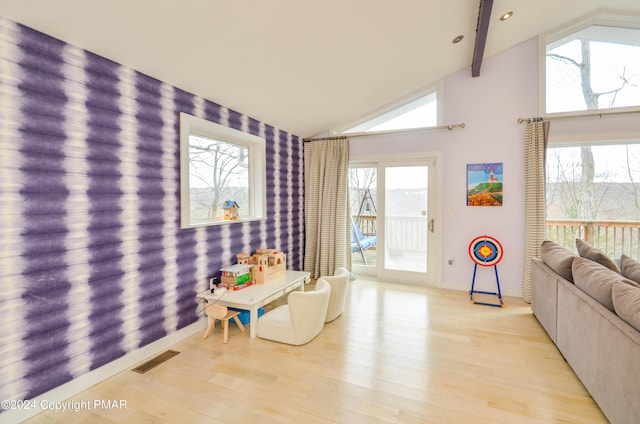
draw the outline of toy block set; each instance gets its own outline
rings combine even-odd
[[[238,264],[226,267],[221,269],[221,274],[220,281],[228,290],[239,290],[255,283],[255,281],[251,275],[251,266],[247,265]]]
[[[236,256],[237,260],[237,264],[222,268],[220,280],[222,284],[229,290],[239,290],[257,283],[263,283],[277,279],[285,276],[286,272],[286,254],[283,252],[279,252],[274,249],[259,249],[252,255],[241,253]]]
[[[258,283],[262,283],[274,280],[285,276],[286,270],[286,254],[283,252],[279,252],[274,249],[259,249],[252,255],[245,253],[241,253],[237,255],[237,261],[238,265],[250,265],[251,278]]]

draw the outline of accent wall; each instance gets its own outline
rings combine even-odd
[[[235,254],[267,246],[288,253],[288,268],[301,270],[303,250],[303,140],[298,137],[29,28],[0,18],[0,295],[0,315],[3,323],[0,351],[0,399],[29,399],[62,385],[199,320],[195,293],[208,288],[208,278],[224,266],[235,262]],[[267,220],[180,230],[179,139],[179,112],[184,112],[267,139]]]

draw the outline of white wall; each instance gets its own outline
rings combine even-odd
[[[517,124],[518,117],[537,116],[537,39],[532,39],[504,53],[484,60],[480,77],[472,78],[469,68],[445,79],[444,106],[444,124],[466,123],[463,129],[395,135],[352,138],[350,142],[352,158],[380,154],[441,151],[443,155],[443,197],[442,212],[444,229],[443,254],[443,278],[440,287],[469,291],[473,272],[473,263],[466,252],[473,237],[486,234],[496,237],[504,247],[504,257],[498,268],[503,295],[521,296],[522,258],[524,246],[524,124]],[[504,162],[504,205],[500,207],[466,207],[466,164],[485,162]],[[492,268],[479,267],[475,289],[495,291],[495,279]],[[449,258],[453,259],[453,265],[446,264]]]

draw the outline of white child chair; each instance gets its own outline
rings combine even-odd
[[[333,277],[326,276],[321,278],[327,281],[331,287],[331,293],[325,321],[327,323],[332,321],[339,317],[343,312],[345,307],[346,299],[350,277],[350,272],[346,269],[342,267],[337,267]]]
[[[321,277],[316,283],[315,291],[295,291],[290,293],[287,299],[288,304],[277,307],[266,313],[258,319],[257,333],[258,337],[292,345],[300,345],[308,343],[316,337],[323,329],[331,291],[330,284]]]

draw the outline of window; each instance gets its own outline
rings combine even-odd
[[[543,114],[591,111],[603,111],[624,108],[640,108],[640,19],[633,21],[632,17],[625,17],[626,22],[616,21],[615,17],[600,15],[562,32],[543,37],[544,43],[544,72],[540,72],[545,78],[543,98]]]
[[[260,219],[265,218],[266,202],[265,167],[265,139],[186,114],[180,113],[181,139],[180,151],[181,159],[181,227],[185,228]]]
[[[552,219],[583,219],[616,221],[640,221],[640,144],[612,144],[595,145],[583,144],[578,146],[552,147],[547,150],[547,218]]]
[[[438,98],[438,90],[434,90],[411,101],[403,103],[399,106],[394,106],[391,110],[387,109],[383,112],[376,113],[373,118],[370,117],[354,126],[350,126],[348,129],[337,132],[344,134],[413,129],[436,126],[438,123],[438,111],[439,107]]]
[[[546,215],[549,238],[573,249],[577,238],[585,239],[614,258],[619,258],[621,253],[636,258],[640,256],[640,166],[640,143],[618,144],[592,144],[581,143],[567,146],[550,147],[547,151]]]

